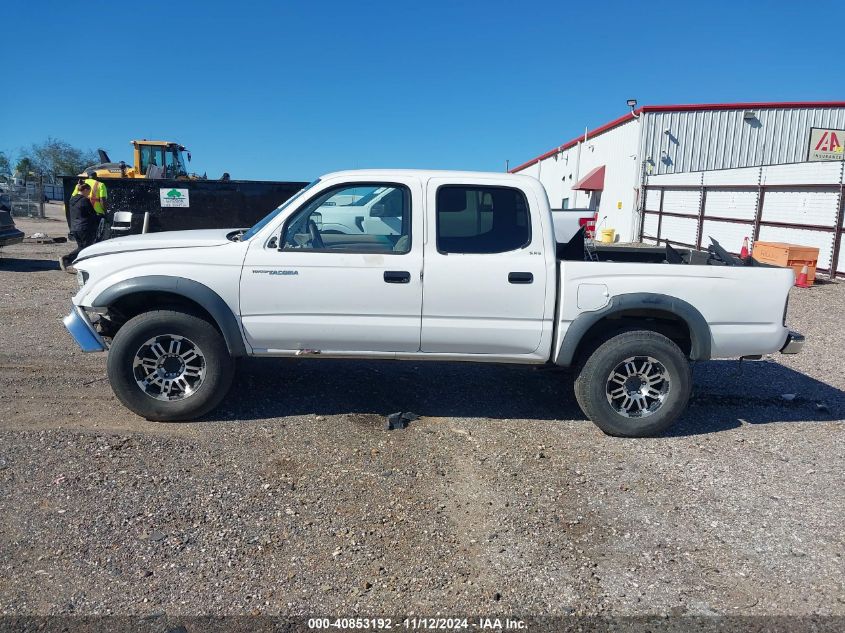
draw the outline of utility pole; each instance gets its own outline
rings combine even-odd
[[[43,219],[46,217],[45,213],[44,196],[44,186],[43,179],[44,181],[43,171],[39,175],[39,185],[37,189],[38,203],[39,207],[39,217]]]

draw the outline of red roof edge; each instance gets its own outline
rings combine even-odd
[[[818,102],[757,102],[701,104],[644,106],[639,109],[646,112],[669,111],[725,110],[734,109],[757,109],[790,108],[835,107],[840,107],[845,108],[845,101],[820,101]]]
[[[820,101],[816,102],[756,102],[734,103],[700,104],[672,105],[642,106],[633,112],[637,115],[643,112],[673,112],[711,110],[791,108],[832,107],[845,108],[845,101]],[[514,168],[510,169],[508,173],[515,173],[577,145],[585,137],[579,136],[561,145]],[[615,128],[634,119],[631,113],[628,113],[606,124],[587,132],[588,139]]]

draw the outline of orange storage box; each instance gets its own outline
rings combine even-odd
[[[784,267],[791,267],[794,271],[796,280],[804,265],[808,266],[807,284],[813,285],[819,253],[819,248],[787,243],[758,241],[753,244],[752,257],[758,262]]]

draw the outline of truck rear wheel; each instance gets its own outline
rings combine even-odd
[[[674,423],[686,408],[691,390],[691,371],[689,363],[681,350],[673,341],[655,331],[635,330],[618,334],[600,344],[579,368],[575,382],[575,397],[584,414],[609,436],[642,437],[657,435]]]
[[[109,379],[114,393],[127,408],[148,420],[161,421],[189,420],[203,415],[218,405],[227,393],[233,377],[233,362],[222,336],[212,324],[196,315],[174,310],[160,310],[141,314],[131,319],[117,332],[109,351],[107,365]]]

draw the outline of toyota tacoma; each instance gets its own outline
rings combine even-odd
[[[80,287],[64,324],[85,352],[108,351],[107,373],[116,396],[131,410],[150,420],[186,420],[204,415],[220,403],[230,386],[237,357],[249,356],[464,361],[573,367],[575,396],[584,414],[606,433],[621,436],[658,435],[682,415],[691,393],[691,361],[798,352],[804,338],[785,327],[785,313],[794,272],[735,258],[714,244],[708,251],[597,246],[583,239],[583,229],[564,244],[555,239],[555,224],[546,193],[539,180],[523,175],[442,171],[368,170],[337,172],[314,181],[250,229],[183,231],[116,238],[84,249],[75,263]]]

